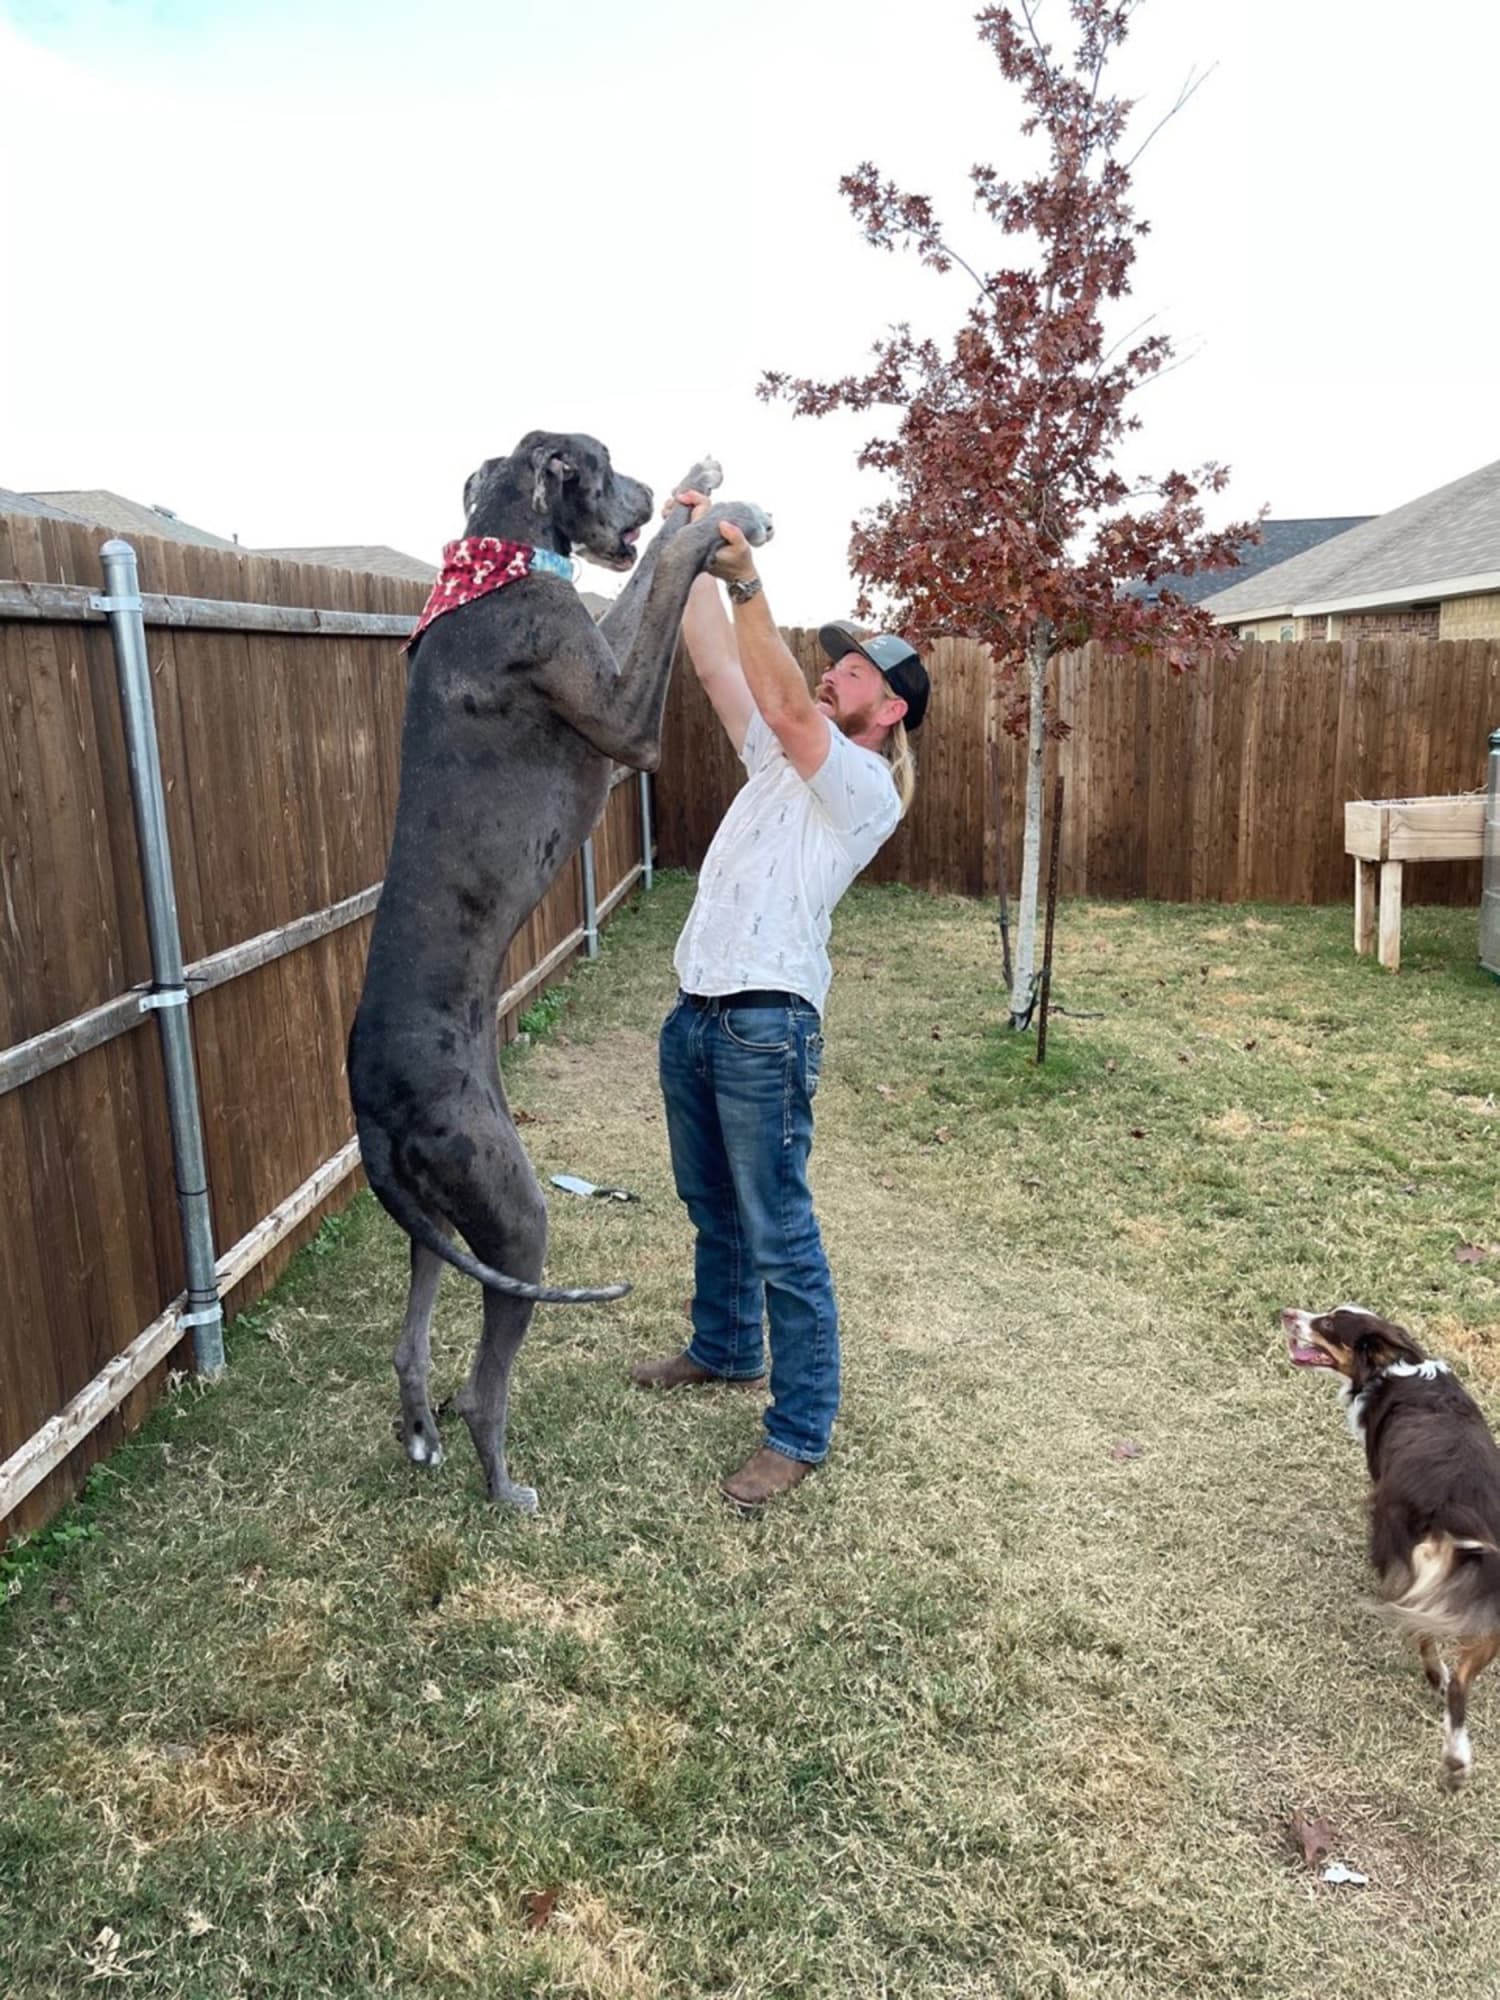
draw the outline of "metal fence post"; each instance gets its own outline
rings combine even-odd
[[[128,542],[111,538],[101,549],[106,595],[92,599],[92,608],[106,612],[111,626],[136,823],[153,977],[152,991],[142,997],[141,1008],[155,1011],[160,1033],[187,1278],[186,1308],[178,1324],[192,1328],[198,1371],[213,1379],[224,1372],[223,1317],[219,1298],[194,1054],[187,1013],[188,999],[165,810],[163,786],[135,552]]]
[[[643,770],[639,775],[643,875],[643,883],[646,890],[650,890],[654,880],[653,836],[651,802],[651,774]]]
[[[599,954],[599,930],[593,841],[591,835],[583,843],[581,851],[583,883],[586,954],[589,959],[596,959]]]

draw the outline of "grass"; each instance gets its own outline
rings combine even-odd
[[[1152,2000],[1159,1994],[1341,2000],[1496,1990],[1500,1671],[1473,1703],[1479,1773],[1466,1796],[1438,1791],[1438,1715],[1412,1660],[1363,1610],[1362,1467],[1323,1385],[1285,1366],[1274,1309],[1359,1296],[1411,1323],[1500,1405],[1500,1260],[1456,1261],[1497,1236],[1496,988],[1475,970],[1471,913],[1409,910],[1398,979],[1353,956],[1348,912],[1065,905],[1049,1065],[1001,1028],[993,922],[979,905],[871,888],[843,905],[813,1170],[845,1316],[846,1398],[832,1462],[776,1515],[746,1524],[716,1504],[715,1482],[755,1441],[755,1403],[738,1395],[646,1399],[621,1387],[627,1361],[683,1339],[690,1235],[671,1188],[652,1046],[689,885],[668,876],[505,1065],[537,1166],[636,1189],[637,1205],[554,1198],[549,1272],[561,1281],[634,1280],[617,1307],[543,1311],[517,1376],[511,1464],[543,1492],[532,1522],[488,1510],[461,1426],[444,1469],[424,1477],[397,1454],[388,1356],[404,1294],[404,1242],[365,1197],[230,1334],[231,1375],[212,1393],[186,1383],[51,1532],[11,1555],[0,1627],[0,1932],[15,2000],[110,1989],[191,2000],[483,1995],[485,2000],[930,1996],[935,2000]],[[1297,1806],[1327,1815],[1368,1888],[1327,1888],[1286,1843]],[[478,1322],[473,1291],[445,1280],[434,1349],[440,1390],[461,1380]]]

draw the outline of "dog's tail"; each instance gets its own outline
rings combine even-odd
[[[1500,1546],[1485,1540],[1442,1533],[1427,1537],[1413,1549],[1409,1575],[1396,1593],[1385,1600],[1384,1609],[1402,1628],[1437,1639],[1463,1641],[1500,1636]]]
[[[544,1304],[588,1304],[610,1301],[626,1295],[632,1288],[627,1282],[592,1288],[558,1288],[518,1280],[487,1265],[456,1244],[441,1230],[391,1170],[390,1149],[384,1135],[360,1129],[362,1160],[369,1185],[389,1214],[409,1236],[488,1289]]]

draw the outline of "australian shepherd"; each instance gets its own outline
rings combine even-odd
[[[1400,1625],[1415,1636],[1428,1681],[1445,1695],[1443,1763],[1446,1782],[1455,1788],[1468,1777],[1474,1760],[1466,1720],[1467,1687],[1500,1649],[1500,1451],[1479,1409],[1445,1361],[1427,1355],[1406,1330],[1361,1307],[1346,1304],[1322,1315],[1289,1308],[1281,1313],[1293,1364],[1338,1372],[1351,1431],[1364,1445],[1370,1477],[1370,1553],[1386,1607]]]

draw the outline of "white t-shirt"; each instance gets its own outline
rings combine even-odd
[[[740,754],[750,776],[725,815],[704,858],[695,899],[678,942],[673,963],[684,991],[710,996],[757,988],[794,991],[822,1012],[832,976],[827,948],[833,909],[856,875],[867,865],[900,820],[899,797],[886,759],[850,741],[829,722],[830,752],[812,779],[801,779],[758,711],[751,718]]]

